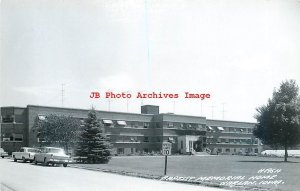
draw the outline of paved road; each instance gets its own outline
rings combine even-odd
[[[0,190],[3,191],[75,191],[81,191],[86,190],[91,191],[95,190],[116,191],[120,190],[121,191],[169,191],[182,191],[186,190],[191,191],[221,191],[221,189],[211,188],[206,187],[183,184],[153,180],[125,176],[101,172],[78,169],[67,167],[68,168],[60,167],[48,167],[26,163],[22,163],[20,162],[16,163],[9,159],[0,159],[0,181],[1,185]]]

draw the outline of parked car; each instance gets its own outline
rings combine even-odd
[[[12,157],[15,163],[16,162],[18,161],[16,160],[22,160],[24,163],[28,161],[32,162],[34,159],[35,154],[39,152],[39,150],[34,148],[26,147],[21,147],[20,151],[18,152],[14,152],[12,153]]]
[[[5,149],[1,148],[0,149],[0,154],[1,158],[8,157],[8,153],[3,150]]]
[[[64,167],[67,167],[68,163],[72,162],[71,161],[71,157],[70,156],[65,154],[64,150],[60,148],[50,147],[41,147],[43,148],[39,148],[40,152],[35,154],[34,159],[34,163],[36,164],[41,163],[46,166],[50,164],[53,166],[56,164],[63,164]]]

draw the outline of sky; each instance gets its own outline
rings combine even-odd
[[[266,103],[283,80],[294,79],[300,85],[300,1],[296,0],[162,0],[57,0],[1,0],[0,7],[1,24],[0,33],[0,106],[15,106],[38,105],[89,109],[93,106],[98,110],[104,110],[140,113],[140,106],[148,104],[160,106],[160,112],[199,116],[203,116],[212,119],[255,122],[256,108]],[[148,93],[168,93],[179,94],[179,98],[147,99],[135,99],[137,92]],[[126,92],[132,94],[132,99],[105,99],[105,92],[121,93]],[[184,99],[184,92],[211,94],[209,99]],[[91,92],[99,92],[101,96],[98,100],[90,98]]]

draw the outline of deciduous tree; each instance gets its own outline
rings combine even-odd
[[[60,116],[52,114],[51,115],[43,117],[44,118],[38,117],[37,118],[35,123],[35,127],[33,130],[37,132],[37,138],[39,138],[40,142],[40,146],[55,146],[60,145],[58,146],[64,147],[65,150],[68,154],[69,147],[70,145],[74,145],[78,137],[80,125],[80,123],[79,119],[74,118],[70,116]]]
[[[267,104],[257,108],[256,118],[258,122],[253,132],[255,136],[262,140],[262,143],[270,146],[275,149],[284,148],[285,154],[284,161],[287,162],[288,153],[287,149],[295,146],[300,143],[300,99],[298,94],[299,88],[294,80],[290,80],[281,83],[279,90],[274,90],[272,98],[268,100]]]

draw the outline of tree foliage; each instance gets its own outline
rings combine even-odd
[[[96,116],[96,112],[93,108],[88,114],[88,118],[85,121],[84,127],[82,128],[78,143],[78,145],[76,151],[76,155],[80,157],[87,157],[87,161],[90,163],[107,163],[111,158],[111,153],[110,151],[111,147],[109,142],[106,136],[103,131],[103,127],[101,123],[99,121]]]
[[[52,114],[40,120],[38,116],[36,120],[34,131],[38,132],[37,133],[37,138],[39,138],[41,146],[59,146],[64,147],[67,153],[68,151],[70,146],[75,144],[76,141],[78,137],[80,125],[80,123],[79,119],[74,118],[70,116],[60,116]]]
[[[267,104],[257,108],[257,113],[255,117],[258,122],[253,132],[255,136],[262,140],[262,143],[276,149],[284,147],[285,151],[285,161],[287,161],[287,155],[288,157],[287,149],[295,146],[300,143],[300,99],[298,94],[299,88],[294,80],[290,80],[281,83],[280,87],[277,91],[274,90],[272,99],[269,99]]]

